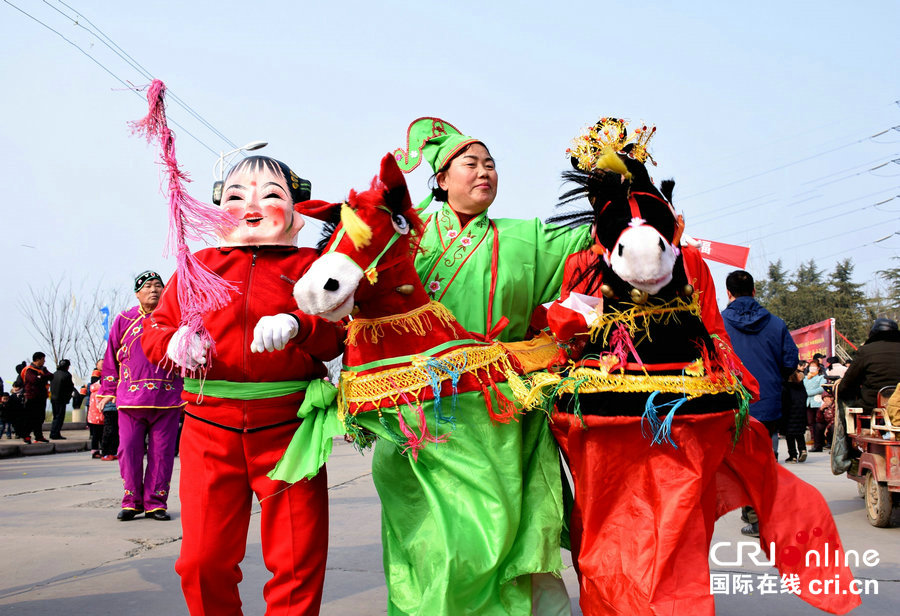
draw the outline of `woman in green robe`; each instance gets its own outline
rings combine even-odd
[[[557,572],[561,567],[559,538],[563,519],[558,453],[544,414],[528,411],[512,423],[492,423],[484,412],[457,426],[446,443],[431,445],[431,455],[412,460],[387,439],[377,441],[372,473],[383,500],[383,536],[390,614],[431,613],[420,603],[436,591],[445,595],[444,605],[454,605],[464,613],[529,614],[537,614],[558,615],[570,613],[569,599]],[[402,170],[411,171],[424,157],[435,171],[433,197],[443,205],[437,212],[427,215],[415,266],[430,296],[450,309],[462,326],[473,333],[505,343],[524,340],[535,308],[558,297],[566,258],[590,244],[588,228],[569,231],[543,225],[540,220],[491,219],[487,211],[497,195],[497,170],[486,146],[437,118],[421,118],[410,126],[407,149],[394,152]],[[421,576],[427,545],[452,558],[452,550],[434,544],[457,532],[484,546],[484,560],[496,563],[495,588],[483,590],[500,601],[474,606],[463,597],[445,598],[454,592],[453,579],[438,581]],[[452,495],[428,488],[441,477],[467,476],[484,493],[500,478],[503,488],[494,496],[478,494],[478,506],[495,501],[474,516],[466,515],[465,488]],[[466,563],[432,563],[436,573],[453,577],[452,571],[465,571]],[[460,409],[470,407],[463,399],[481,394],[460,394]],[[474,532],[468,518],[483,520]],[[406,495],[401,504],[392,500],[400,491]],[[490,536],[502,528],[507,536]]]

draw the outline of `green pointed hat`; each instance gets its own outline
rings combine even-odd
[[[442,119],[433,117],[423,117],[412,122],[408,128],[407,137],[407,149],[399,148],[394,151],[394,155],[401,170],[405,173],[409,173],[421,163],[423,158],[427,161],[435,173],[442,169],[450,159],[462,149],[473,143],[482,143],[478,140],[464,135],[455,127]]]

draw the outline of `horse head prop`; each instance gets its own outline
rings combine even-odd
[[[374,179],[369,190],[362,192],[351,191],[345,203],[307,202],[303,208],[304,213],[328,221],[321,245],[322,255],[295,287],[294,295],[300,309],[305,312],[336,321],[352,314],[361,318],[373,318],[405,312],[430,302],[413,267],[411,256],[411,237],[421,229],[421,222],[412,205],[403,176],[391,154],[382,159],[379,176]]]
[[[507,423],[520,413],[511,394],[500,394],[496,384],[515,379],[520,367],[502,344],[475,340],[443,305],[429,298],[414,268],[414,237],[422,231],[422,223],[412,205],[405,182],[392,154],[382,158],[380,172],[366,192],[351,191],[344,203],[306,202],[299,207],[304,214],[328,221],[320,247],[321,255],[294,287],[294,296],[301,311],[336,321],[350,316],[341,383],[341,405],[352,416],[371,411],[398,413],[398,405],[434,405],[442,424],[440,397],[470,391],[480,391],[491,419]],[[410,420],[418,423],[421,437],[411,437],[404,424],[389,435],[405,434],[410,439],[394,438],[402,448],[415,451],[427,442],[424,420],[420,413]]]
[[[570,224],[592,223],[594,245],[576,261],[567,280],[567,289],[594,298],[597,307],[582,320],[563,309],[550,308],[559,326],[550,325],[562,344],[567,345],[574,363],[559,393],[580,392],[581,409],[593,414],[638,414],[648,422],[654,443],[670,442],[669,432],[675,413],[708,413],[740,408],[736,421],[736,434],[744,426],[749,396],[738,380],[738,362],[720,336],[713,336],[702,318],[706,305],[714,301],[708,272],[695,250],[687,261],[680,244],[684,223],[671,204],[674,181],[666,179],[658,190],[643,163],[653,160],[645,148],[655,130],[642,126],[629,135],[622,120],[604,117],[577,140],[569,153],[573,169],[562,176],[577,185],[561,197],[562,205],[586,196],[591,207],[590,211],[559,215],[550,220]],[[588,332],[578,330],[588,317]],[[664,422],[656,414],[665,412]]]
[[[628,136],[624,121],[614,118],[603,118],[576,142],[575,148],[569,150],[573,170],[563,174],[564,179],[578,185],[563,195],[561,203],[565,204],[587,196],[592,208],[591,212],[558,216],[550,220],[558,222],[592,222],[595,243],[592,250],[601,257],[589,268],[581,272],[582,280],[589,278],[603,281],[602,288],[595,289],[609,299],[620,297],[629,298],[639,303],[675,283],[681,283],[677,289],[672,287],[673,294],[685,294],[684,280],[676,280],[678,268],[674,267],[680,256],[680,242],[684,225],[683,218],[676,214],[671,204],[674,180],[665,180],[659,189],[654,185],[644,164],[648,160],[653,161],[646,149],[647,143],[655,131],[644,126],[636,130],[633,136]]]

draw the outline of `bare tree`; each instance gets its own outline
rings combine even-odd
[[[60,279],[43,288],[28,287],[28,294],[19,301],[19,310],[26,319],[34,337],[43,351],[56,363],[66,357],[72,362],[75,376],[89,375],[97,359],[103,356],[106,346],[101,309],[106,306],[110,309],[109,324],[128,303],[128,296],[120,291],[102,291],[100,283],[84,291],[84,283],[77,288],[69,281]]]

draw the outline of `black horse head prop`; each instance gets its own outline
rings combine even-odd
[[[608,298],[625,296],[637,301],[658,294],[673,283],[673,274],[680,252],[679,247],[684,220],[676,214],[670,202],[674,181],[664,181],[660,190],[654,185],[644,164],[647,159],[653,162],[646,149],[647,143],[656,129],[643,126],[629,136],[623,120],[604,117],[585,134],[577,139],[574,147],[568,151],[574,170],[563,173],[564,179],[577,185],[561,197],[560,204],[567,204],[586,196],[593,210],[556,216],[550,221],[572,225],[592,223],[595,243],[592,250],[602,258],[580,273],[580,281],[603,280],[602,292]]]

